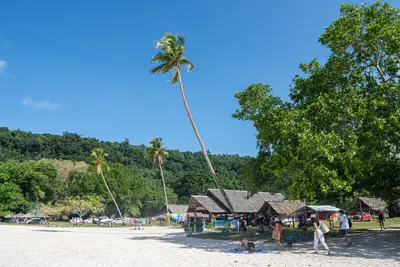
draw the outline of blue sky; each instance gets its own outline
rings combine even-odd
[[[167,147],[180,150],[199,151],[199,146],[190,125],[181,100],[178,86],[173,87],[166,81],[171,77],[166,75],[151,75],[149,61],[156,51],[152,43],[166,32],[183,33],[186,37],[187,55],[195,64],[194,71],[183,76],[187,98],[194,118],[207,149],[214,153],[253,155],[257,154],[255,131],[250,123],[235,120],[229,116],[238,107],[233,94],[244,89],[251,83],[268,83],[273,87],[276,95],[288,100],[289,86],[300,62],[309,61],[316,57],[323,61],[329,52],[318,44],[318,37],[329,23],[339,16],[339,3],[361,3],[361,1],[312,0],[304,1],[241,1],[237,0],[171,1],[97,1],[91,0],[56,1],[6,1],[1,3],[0,32],[0,125],[39,133],[51,133],[74,132],[82,135],[110,141],[121,141],[128,138],[132,144],[146,144],[154,137],[163,137]],[[398,7],[400,1],[388,1]]]

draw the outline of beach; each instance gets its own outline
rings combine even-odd
[[[180,267],[195,266],[216,266],[220,267],[231,266],[368,266],[390,267],[400,266],[400,252],[397,232],[387,232],[383,233],[375,232],[359,237],[354,236],[354,240],[365,240],[365,244],[359,243],[350,248],[345,247],[339,240],[326,240],[332,251],[332,255],[328,256],[322,249],[318,255],[312,254],[312,242],[295,243],[292,248],[278,251],[273,243],[267,243],[257,244],[257,248],[262,250],[262,253],[248,254],[237,254],[224,252],[240,245],[231,241],[210,240],[188,237],[181,228],[147,227],[143,230],[133,230],[129,228],[94,228],[74,227],[64,228],[35,226],[31,227],[0,225],[0,233],[2,244],[0,248],[0,266],[77,266],[155,266],[159,267],[168,266]]]

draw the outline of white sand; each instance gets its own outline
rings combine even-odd
[[[297,245],[289,251],[276,251],[273,244],[256,244],[266,253],[254,254],[230,254],[222,251],[238,246],[235,243],[212,240],[206,240],[186,237],[181,229],[172,229],[153,227],[148,227],[144,230],[136,231],[125,228],[55,228],[8,226],[0,225],[0,232],[1,241],[0,250],[0,266],[97,266],[151,266],[159,267],[168,266],[181,267],[216,266],[220,267],[231,266],[325,266],[370,266],[389,267],[400,266],[400,260],[397,256],[400,248],[393,248],[393,258],[376,252],[370,260],[364,256],[362,247],[346,256],[346,248],[338,248],[332,243],[333,256],[329,256],[323,251],[318,255],[313,255],[310,244]]]

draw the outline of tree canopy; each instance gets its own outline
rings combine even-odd
[[[73,198],[85,199],[88,195],[95,195],[103,198],[105,207],[104,213],[110,215],[118,215],[116,210],[101,178],[96,177],[96,167],[85,163],[86,158],[90,155],[94,148],[102,147],[108,155],[107,159],[110,167],[110,171],[105,172],[105,177],[122,213],[126,216],[151,216],[157,213],[165,203],[161,178],[159,173],[145,156],[147,147],[130,145],[128,140],[119,143],[115,142],[105,142],[92,138],[83,138],[77,134],[65,133],[63,135],[35,134],[29,132],[10,130],[4,127],[0,131],[0,216],[12,212],[26,212],[34,210],[40,204],[51,206],[58,202]],[[183,188],[191,187],[194,194],[200,194],[205,191],[204,180],[208,182],[209,188],[214,186],[201,152],[180,152],[176,150],[168,150],[169,154],[168,160],[163,165],[169,203],[173,204],[178,203],[187,204],[189,199]],[[223,184],[228,188],[238,188],[239,170],[250,158],[236,155],[210,155]],[[203,180],[193,181],[186,179],[189,174],[194,172],[202,176]]]
[[[387,3],[383,4],[379,1],[371,5],[357,5],[343,4],[340,10],[342,15],[331,24],[319,38],[319,42],[330,50],[331,54],[323,65],[315,59],[308,63],[300,64],[301,73],[294,77],[290,93],[290,101],[285,102],[272,94],[272,88],[265,84],[253,84],[243,91],[235,94],[241,107],[233,114],[235,118],[252,121],[256,130],[260,155],[250,163],[258,170],[246,172],[253,191],[263,188],[283,190],[291,197],[311,201],[316,201],[329,198],[344,198],[360,193],[380,197],[392,203],[398,201],[400,194],[400,49],[400,11]]]

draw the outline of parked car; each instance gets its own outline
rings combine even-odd
[[[31,219],[26,221],[26,224],[44,224],[45,220],[42,218],[33,218]]]
[[[114,224],[127,224],[129,223],[129,219],[125,218],[124,219],[120,218],[117,218],[111,222]]]
[[[93,218],[89,218],[84,220],[83,221],[84,224],[88,224],[95,223]]]
[[[82,223],[83,222],[82,218],[78,217],[75,217],[71,219],[70,222],[75,224]]]
[[[362,216],[362,221],[371,221],[373,217],[371,214],[363,212],[362,215],[361,213],[357,213],[354,217],[353,215],[353,220],[359,221],[361,220],[361,216]]]

